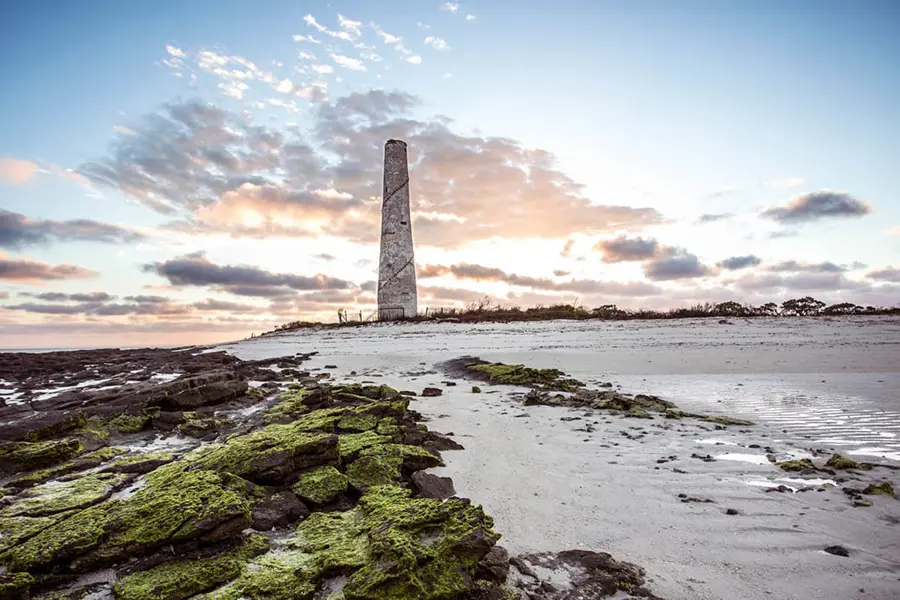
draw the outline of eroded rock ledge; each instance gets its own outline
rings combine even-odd
[[[98,373],[120,385],[91,385],[28,398],[0,409],[0,549],[0,599],[119,600],[358,599],[472,599],[646,597],[641,570],[597,553],[522,556],[513,560],[496,544],[500,537],[482,508],[454,495],[452,481],[424,472],[443,463],[439,451],[461,447],[450,439],[428,430],[405,396],[387,386],[337,385],[299,369],[308,354],[250,363],[219,353],[195,354],[166,351],[138,351],[120,356],[101,351],[64,357],[55,373],[45,357],[36,365],[7,356],[5,378],[29,389],[97,379],[97,374],[79,375],[105,360],[116,365]],[[533,570],[538,567],[573,574],[566,582],[542,580]],[[176,375],[161,382],[150,373],[162,365]]]

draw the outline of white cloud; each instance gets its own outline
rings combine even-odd
[[[410,63],[415,64],[417,65],[422,63],[422,59],[419,55],[415,55],[405,59]]]
[[[321,32],[325,32],[326,28],[317,22],[315,18],[311,14],[307,14],[303,20],[309,25]]]
[[[339,14],[338,15],[338,20],[340,27],[349,32],[357,36],[361,36],[361,22],[348,19]]]
[[[332,53],[331,57],[335,63],[347,69],[361,71],[366,71],[367,69],[361,60],[345,56]]]
[[[476,19],[476,16],[472,14],[467,14],[466,16],[466,20],[468,21],[472,21]]]
[[[353,198],[352,194],[345,192],[340,192],[332,188],[327,189],[319,189],[313,190],[313,194],[321,198],[331,200],[350,200]]]
[[[172,56],[176,58],[182,59],[187,57],[187,55],[184,51],[177,47],[172,45],[166,45],[165,48],[168,53]]]
[[[315,44],[321,44],[321,42],[312,36],[308,36],[300,34],[294,34],[292,37],[294,41],[306,41]]]
[[[379,62],[383,60],[381,56],[375,53],[361,53],[361,57],[366,60],[374,62]]]
[[[268,101],[270,105],[277,107],[282,108],[292,113],[298,113],[299,111],[294,100],[287,102],[281,100],[276,98],[269,98]]]
[[[290,93],[294,89],[294,85],[288,78],[278,83],[279,84],[275,88],[277,92],[284,93]]]
[[[114,125],[113,128],[114,132],[125,135],[134,135],[135,131],[127,127],[119,125]]]
[[[446,2],[445,4],[441,5],[440,10],[446,12],[456,13],[461,5],[457,2]]]
[[[307,52],[303,51],[302,51],[298,53],[298,58],[308,60],[314,60],[315,56]]]
[[[417,22],[417,26],[424,29],[431,29],[431,26],[427,24],[421,22]]]
[[[323,65],[316,65],[312,66],[312,70],[320,74],[325,74],[332,73],[334,70],[331,65],[321,64]]]
[[[247,84],[240,81],[234,82],[220,82],[217,87],[223,90],[224,95],[237,99],[243,99],[243,94],[250,88]]]
[[[385,44],[395,44],[401,42],[402,38],[391,34],[381,29],[375,22],[370,24],[375,31],[383,40]]]
[[[429,36],[425,38],[424,43],[430,46],[435,49],[440,51],[449,50],[450,48],[446,41],[441,38],[433,36]]]
[[[900,236],[900,226],[896,226],[888,228],[884,231],[885,235],[892,236]]]

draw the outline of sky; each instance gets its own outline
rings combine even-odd
[[[400,0],[127,2],[98,0],[76,3],[34,0],[0,4],[0,270],[0,347],[76,347],[199,344],[238,339],[294,320],[336,321],[338,309],[366,317],[375,311],[383,145],[391,137],[408,142],[420,311],[491,301],[523,307],[564,303],[664,308],[730,300],[757,305],[810,295],[827,302],[900,305],[900,210],[896,174],[900,158],[900,4],[891,1],[767,0],[753,1]]]

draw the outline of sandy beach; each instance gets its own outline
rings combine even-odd
[[[502,324],[378,325],[366,328],[295,332],[224,346],[241,358],[257,359],[293,351],[320,351],[310,365],[338,367],[330,371],[336,380],[373,381],[415,391],[432,384],[443,389],[442,397],[417,399],[413,406],[431,419],[431,427],[454,435],[466,450],[445,453],[447,466],[435,471],[453,477],[458,493],[473,499],[495,517],[505,547],[515,552],[580,548],[605,551],[646,568],[655,594],[671,598],[895,599],[900,591],[900,501],[880,496],[867,508],[853,507],[838,487],[821,487],[830,477],[805,482],[773,465],[764,455],[768,445],[780,459],[840,453],[900,466],[900,399],[894,392],[900,382],[900,320],[880,318],[841,319],[782,319],[633,322],[558,322]],[[464,354],[542,368],[556,367],[585,382],[612,382],[626,392],[656,394],[686,409],[753,419],[757,425],[716,430],[715,426],[685,422],[675,426],[542,406],[522,407],[509,386],[489,386],[482,395],[471,394],[471,381],[449,381],[435,365]],[[849,557],[834,556],[822,550],[837,544],[849,549]],[[679,493],[714,501],[710,503],[680,502]],[[896,471],[882,469],[874,477],[896,478]],[[713,463],[690,458],[692,454],[713,456]],[[789,491],[766,492],[781,484]],[[594,432],[579,431],[590,421]],[[808,486],[822,491],[794,491]]]

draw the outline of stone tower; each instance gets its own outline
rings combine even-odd
[[[417,299],[416,276],[410,212],[409,181],[407,158],[407,143],[392,139],[386,142],[384,153],[383,200],[382,211],[379,273],[377,298],[379,320],[389,320],[417,316]]]

